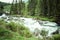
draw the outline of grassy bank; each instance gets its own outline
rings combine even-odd
[[[35,19],[36,20],[48,21],[54,22],[55,18],[51,18],[39,16],[31,16],[27,15],[29,16],[25,15],[24,16],[18,15],[8,15],[11,16],[20,17],[31,18]]]
[[[38,20],[49,21],[53,22],[55,19],[54,18],[50,18],[42,16],[25,16],[23,17],[32,18]]]
[[[24,26],[17,23],[12,22],[8,23],[4,22],[6,21],[0,20],[0,40],[46,40],[44,39],[37,38],[33,35],[32,34],[29,29]],[[54,35],[51,37],[46,38],[45,36],[45,38],[48,40],[58,40],[56,39],[60,40],[60,34],[55,34],[57,35]]]
[[[35,38],[29,30],[29,29],[24,26],[17,24],[13,22],[8,23],[8,24],[2,20],[0,20],[0,40],[37,40],[39,39]]]

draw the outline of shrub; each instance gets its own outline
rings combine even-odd
[[[7,29],[12,31],[15,32],[19,33],[21,36],[30,37],[33,35],[31,34],[29,29],[25,27],[25,26],[18,23],[10,22],[6,27]]]
[[[5,29],[6,28],[0,27],[0,40],[5,39],[9,39],[13,37],[13,35],[10,31]]]
[[[29,30],[21,30],[20,32],[21,36],[24,36],[30,38],[28,37],[32,37],[32,35]]]
[[[6,26],[6,22],[2,19],[0,19],[0,27],[3,26],[5,27]]]
[[[0,40],[19,40],[23,38],[16,32],[11,31],[6,29],[2,27],[0,27]]]
[[[0,40],[31,40],[29,39],[34,40],[35,40],[35,37],[31,38],[32,36],[32,34],[31,34],[29,29],[25,27],[25,26],[18,23],[14,23],[14,22],[7,23],[2,20],[0,20]]]
[[[6,27],[7,29],[12,31],[15,32],[17,31],[17,25],[13,22],[11,22],[7,24]]]
[[[43,36],[47,36],[48,35],[48,31],[42,30],[41,30],[40,34]]]

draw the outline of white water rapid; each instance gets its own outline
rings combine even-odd
[[[7,17],[4,13],[1,17],[0,15],[0,18],[3,18],[5,20],[3,21],[10,22],[11,21],[16,22],[22,24],[27,27],[28,27],[31,32],[34,32],[36,30],[34,29],[39,29],[40,30],[44,29],[48,31],[48,36],[49,36],[58,29],[58,28],[56,23],[47,21],[35,20],[31,18],[18,17],[8,16]]]

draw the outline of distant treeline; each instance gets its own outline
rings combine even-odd
[[[0,7],[2,5],[3,6],[10,5],[10,3],[0,2]]]

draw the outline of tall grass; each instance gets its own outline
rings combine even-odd
[[[24,26],[17,23],[12,22],[8,23],[7,23],[2,20],[0,20],[0,40],[38,40],[36,38],[32,36],[31,31],[30,33],[29,29]]]

